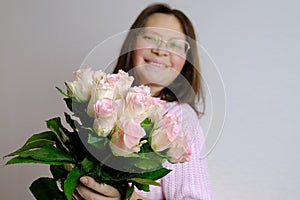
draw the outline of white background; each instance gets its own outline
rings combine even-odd
[[[219,200],[288,199],[299,199],[300,175],[298,171],[300,167],[298,147],[300,139],[299,128],[299,108],[300,97],[299,92],[300,78],[299,59],[300,45],[299,41],[300,29],[299,3],[295,0],[280,1],[274,0],[264,0],[240,1],[236,0],[198,1],[177,1],[166,1],[176,8],[183,10],[192,20],[196,28],[200,41],[217,65],[223,79],[227,97],[227,115],[221,138],[209,156],[209,167],[215,199]],[[127,30],[140,11],[152,1],[140,0],[111,1],[105,0],[82,1],[60,0],[47,1],[43,0],[0,0],[0,25],[1,29],[0,40],[0,80],[1,102],[0,107],[1,157],[15,150],[22,145],[29,136],[46,129],[44,121],[55,116],[62,116],[65,109],[61,96],[55,89],[55,85],[64,88],[63,82],[72,79],[71,73],[79,67],[86,56],[93,48],[108,37]],[[28,200],[33,198],[28,188],[32,181],[41,176],[49,176],[48,166],[38,165],[26,165],[4,166],[6,159],[1,161],[0,182],[1,199],[10,200]]]

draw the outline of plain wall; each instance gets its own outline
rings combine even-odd
[[[299,199],[300,175],[298,171],[300,165],[298,151],[300,137],[298,125],[299,121],[300,96],[299,91],[300,79],[299,56],[300,48],[299,37],[300,33],[299,8],[300,4],[296,0],[278,1],[264,0],[242,1],[234,0],[202,1],[162,1],[182,10],[190,17],[194,24],[201,43],[205,48],[217,66],[224,83],[226,91],[226,115],[224,128],[215,147],[208,156],[210,172],[215,200],[292,199]],[[108,0],[79,1],[63,0],[44,1],[34,0],[0,0],[0,64],[1,118],[0,122],[1,132],[1,157],[19,148],[29,136],[46,129],[45,120],[55,116],[62,116],[65,108],[61,95],[56,91],[55,86],[64,87],[64,81],[72,79],[71,73],[79,68],[87,54],[97,45],[111,36],[127,30],[140,11],[152,1],[140,0],[128,0],[124,1]],[[40,165],[26,165],[4,166],[6,159],[1,161],[0,186],[1,199],[18,200],[34,199],[28,188],[32,181],[41,176],[49,176],[48,166]]]

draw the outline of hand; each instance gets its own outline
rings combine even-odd
[[[81,183],[74,192],[73,197],[76,200],[82,200],[86,199],[86,200],[90,199],[97,200],[120,200],[121,196],[117,189],[111,186],[104,184],[99,183],[95,181],[92,177],[86,176],[84,176],[80,178]]]

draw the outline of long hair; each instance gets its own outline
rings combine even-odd
[[[130,31],[126,37],[122,46],[120,54],[115,68],[114,73],[118,72],[120,68],[121,69],[127,72],[131,72],[134,66],[133,61],[133,52],[135,47],[136,37],[140,29],[143,28],[149,16],[150,16],[156,13],[160,13],[172,15],[178,19],[182,25],[185,36],[186,34],[186,40],[190,43],[190,48],[186,56],[186,60],[180,75],[168,86],[163,89],[158,95],[160,98],[169,102],[176,101],[180,103],[186,103],[190,104],[197,114],[201,116],[204,112],[205,108],[205,101],[202,83],[196,40],[195,32],[192,24],[188,17],[184,13],[180,11],[175,9],[171,9],[167,4],[152,4],[143,10],[138,16],[130,28]],[[201,104],[201,111],[199,104]]]

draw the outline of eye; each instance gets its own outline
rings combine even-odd
[[[185,48],[185,43],[181,41],[173,40],[175,41],[171,41],[170,44],[170,48],[181,50],[184,50]]]
[[[159,38],[156,36],[148,35],[144,35],[143,38],[148,41],[153,43],[158,44],[160,43],[160,38]]]

